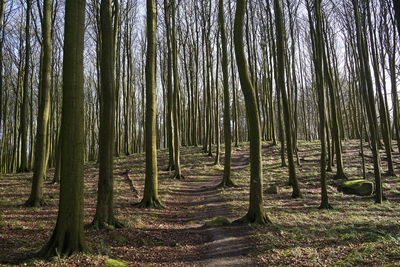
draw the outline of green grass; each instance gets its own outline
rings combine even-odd
[[[107,259],[105,262],[106,266],[111,267],[124,267],[128,266],[128,263],[124,261],[113,259]]]

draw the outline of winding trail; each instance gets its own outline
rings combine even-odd
[[[185,225],[184,231],[189,231],[198,230],[197,234],[207,237],[205,243],[198,245],[199,257],[196,261],[189,260],[193,264],[204,266],[256,266],[249,254],[252,252],[252,242],[248,236],[249,226],[236,225],[209,227],[204,227],[202,223],[215,217],[224,217],[232,221],[236,219],[230,211],[217,186],[222,179],[220,174],[204,177],[193,176],[179,182],[178,189],[173,189],[167,205],[173,210],[181,210],[179,216],[174,216],[180,223]],[[232,170],[243,168],[248,164],[248,151],[240,152],[233,155],[232,162]],[[207,168],[213,168],[209,164]],[[183,262],[187,261],[183,257]]]

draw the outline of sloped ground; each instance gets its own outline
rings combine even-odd
[[[57,216],[58,186],[46,183],[45,193],[48,205],[38,210],[21,206],[29,195],[31,174],[10,174],[0,176],[0,264],[38,266],[106,266],[113,263],[108,259],[117,259],[131,266],[247,266],[252,265],[333,266],[375,266],[400,264],[400,223],[400,185],[397,177],[384,177],[385,196],[390,200],[381,205],[374,204],[372,198],[348,196],[338,193],[333,185],[329,186],[330,200],[335,209],[331,211],[319,211],[319,142],[300,143],[300,156],[302,165],[297,170],[304,198],[297,200],[290,199],[291,189],[287,185],[287,168],[280,167],[279,146],[264,145],[264,184],[278,186],[281,192],[277,195],[265,195],[266,210],[274,225],[265,227],[249,226],[235,226],[203,227],[204,223],[217,216],[222,216],[232,220],[244,215],[248,206],[248,185],[249,181],[248,146],[244,144],[235,150],[233,158],[233,178],[240,187],[224,190],[215,188],[221,179],[223,168],[212,166],[213,158],[203,155],[200,148],[182,148],[183,173],[187,179],[179,181],[169,179],[172,173],[159,171],[160,196],[167,206],[166,210],[145,210],[133,208],[132,204],[140,200],[144,176],[144,154],[116,159],[116,172],[115,201],[117,217],[127,224],[127,228],[110,231],[85,230],[87,240],[92,250],[90,255],[80,255],[67,259],[54,259],[48,262],[30,258],[49,238]],[[93,164],[87,164],[85,176],[85,222],[90,223],[95,211],[98,168]],[[351,179],[362,175],[358,143],[351,141],[344,144],[344,164]],[[163,150],[159,154],[159,169],[166,167],[167,153]],[[139,195],[132,191],[124,174],[128,170]],[[394,153],[396,170],[400,176],[400,160],[398,153]],[[373,180],[371,160],[367,156],[368,178]],[[52,169],[47,176],[52,177]]]
[[[328,180],[330,201],[335,210],[323,211],[318,209],[320,202],[319,175],[319,142],[306,143],[302,141],[299,146],[302,166],[297,168],[297,172],[303,195],[303,199],[291,199],[291,187],[287,186],[288,175],[287,168],[281,168],[279,147],[264,146],[264,185],[277,185],[280,189],[280,193],[276,195],[265,194],[264,200],[268,214],[274,225],[265,227],[253,227],[252,234],[256,243],[256,254],[259,265],[273,266],[400,266],[400,202],[400,182],[398,177],[390,177],[383,175],[384,193],[389,200],[380,205],[374,203],[373,197],[360,197],[345,195],[337,191],[335,183],[332,179]],[[348,141],[343,144],[344,150],[344,165],[350,179],[362,178],[362,168],[358,142]],[[247,190],[235,189],[236,190],[223,192],[223,196],[226,200],[234,214],[238,216],[245,213],[247,201]],[[243,189],[248,182],[241,178],[248,175],[248,167],[235,172],[234,178]],[[372,162],[367,146],[364,151],[369,153],[366,158],[367,170],[367,179],[374,181]],[[395,151],[395,161],[396,174],[400,175],[400,161],[399,154]],[[385,156],[382,150],[382,169],[386,170]],[[247,147],[241,147],[240,150],[247,151]],[[330,178],[335,174],[329,173]]]
[[[183,173],[187,178],[181,181],[169,179],[173,174],[161,170],[159,174],[160,186],[160,195],[167,207],[165,210],[147,210],[134,208],[132,204],[139,201],[143,190],[144,168],[144,154],[117,159],[115,171],[115,203],[117,215],[128,227],[111,231],[100,231],[86,230],[86,236],[92,255],[80,255],[67,259],[53,259],[49,262],[33,259],[34,251],[39,249],[49,238],[57,216],[58,185],[45,184],[45,195],[48,205],[38,209],[27,208],[22,205],[29,195],[31,174],[21,174],[3,175],[0,180],[0,205],[1,209],[0,238],[0,264],[39,266],[48,266],[95,265],[104,266],[109,258],[121,260],[131,266],[181,266],[252,265],[250,258],[245,256],[250,252],[251,245],[248,241],[248,226],[224,227],[203,227],[205,222],[217,216],[232,217],[230,212],[216,187],[221,179],[222,167],[212,165],[213,159],[204,155],[199,148],[183,148],[182,155]],[[85,175],[85,223],[90,223],[95,211],[98,170],[94,164],[87,164]],[[160,170],[166,166],[167,153],[163,150],[159,155]],[[125,174],[127,170],[139,194],[135,193],[130,186]],[[47,176],[52,177],[54,170],[50,170]]]

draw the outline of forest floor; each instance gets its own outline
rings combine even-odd
[[[16,265],[25,266],[253,266],[400,266],[400,178],[383,176],[384,193],[388,200],[377,206],[371,197],[357,197],[338,193],[332,179],[328,180],[330,200],[334,210],[322,211],[318,209],[320,199],[319,178],[319,142],[299,142],[299,154],[302,165],[296,168],[303,195],[302,199],[290,199],[291,189],[287,184],[288,177],[287,168],[280,166],[279,146],[264,145],[263,151],[265,188],[276,184],[280,190],[277,195],[264,194],[265,207],[273,224],[268,226],[243,225],[206,226],[214,217],[225,217],[231,221],[244,215],[248,207],[248,186],[249,182],[248,143],[234,149],[232,175],[238,187],[224,190],[216,188],[222,178],[223,166],[213,166],[214,159],[202,153],[201,148],[182,148],[182,161],[184,180],[170,180],[172,173],[161,171],[167,165],[167,151],[159,151],[159,168],[160,196],[167,208],[163,210],[136,209],[132,204],[139,201],[143,191],[144,167],[144,154],[117,158],[115,164],[115,207],[117,218],[126,224],[125,228],[113,230],[85,230],[86,238],[92,253],[66,258],[55,258],[48,261],[33,259],[35,251],[46,243],[56,222],[58,203],[58,186],[46,182],[45,187],[46,206],[39,208],[27,208],[22,205],[29,195],[31,174],[9,174],[0,176],[0,266]],[[98,166],[92,163],[86,165],[85,178],[85,223],[90,223],[95,211],[98,171]],[[357,141],[346,141],[344,145],[344,165],[350,179],[362,177],[361,161]],[[373,180],[371,158],[367,156],[367,178]],[[394,152],[396,172],[400,176],[400,156]],[[127,170],[138,193],[133,191],[125,174]],[[49,181],[53,176],[54,169],[48,171]],[[383,170],[387,167],[383,158]]]

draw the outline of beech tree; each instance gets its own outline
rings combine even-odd
[[[274,5],[276,29],[276,35],[277,39],[276,43],[277,49],[277,65],[278,69],[277,74],[277,90],[279,90],[282,96],[285,130],[287,153],[289,168],[289,183],[293,188],[292,197],[297,198],[301,197],[301,194],[296,174],[295,166],[293,156],[294,147],[293,149],[292,128],[291,117],[290,115],[291,111],[289,105],[286,89],[285,82],[285,73],[284,36],[284,31],[282,15],[282,11],[280,5],[280,0],[274,0]]]
[[[113,194],[114,189],[113,164],[114,141],[115,109],[115,89],[114,91],[115,82],[114,75],[115,71],[113,35],[112,14],[112,0],[102,0],[100,6],[101,51],[101,105],[100,110],[101,116],[99,134],[99,175],[97,201],[96,212],[92,225],[95,228],[123,227],[123,225],[117,221],[114,215]]]
[[[83,65],[84,32],[85,18],[85,0],[66,0],[65,5],[64,50],[63,75],[63,98],[61,131],[62,135],[61,142],[61,175],[59,208],[57,222],[52,235],[48,243],[39,251],[39,256],[46,257],[50,257],[58,255],[63,255],[68,256],[79,252],[83,252],[87,250],[83,229],[83,192],[84,188],[83,177],[84,151],[84,119],[82,114],[84,114]]]
[[[52,12],[52,5],[50,0],[44,0],[43,4],[42,27],[42,32],[41,65],[39,87],[39,112],[37,120],[37,129],[35,150],[34,163],[34,173],[33,175],[31,192],[30,196],[26,203],[27,206],[37,207],[44,204],[43,191],[43,182],[46,177],[47,163],[47,154],[49,129],[50,109],[51,74],[52,54],[51,18]]]
[[[231,161],[232,147],[231,126],[230,103],[229,81],[228,66],[228,52],[227,46],[228,46],[226,34],[224,12],[224,0],[219,0],[218,5],[219,10],[218,13],[218,18],[220,34],[222,50],[222,64],[223,80],[224,102],[224,135],[225,147],[224,170],[223,179],[220,185],[222,187],[228,187],[235,186],[231,178]]]
[[[143,198],[141,202],[137,204],[138,207],[149,208],[163,208],[163,205],[159,199],[158,192],[158,181],[157,158],[157,153],[156,138],[157,134],[156,121],[156,60],[157,56],[156,47],[157,8],[155,0],[147,0],[147,45],[146,68],[146,149],[146,167],[145,186]]]
[[[238,222],[264,224],[271,223],[265,212],[263,204],[262,177],[262,166],[261,143],[261,134],[259,116],[255,94],[255,92],[251,80],[244,49],[243,33],[244,29],[244,20],[247,0],[238,0],[237,2],[234,29],[234,41],[236,58],[242,90],[245,98],[246,113],[248,124],[252,126],[248,128],[250,143],[250,199],[248,213]]]
[[[19,172],[25,172],[29,171],[28,154],[28,102],[29,92],[28,92],[30,84],[29,78],[30,74],[30,53],[31,43],[30,39],[31,37],[30,30],[31,12],[32,0],[26,0],[26,13],[25,36],[25,61],[23,81],[23,86],[22,99],[20,109],[20,118],[21,148],[21,162],[19,168]]]

